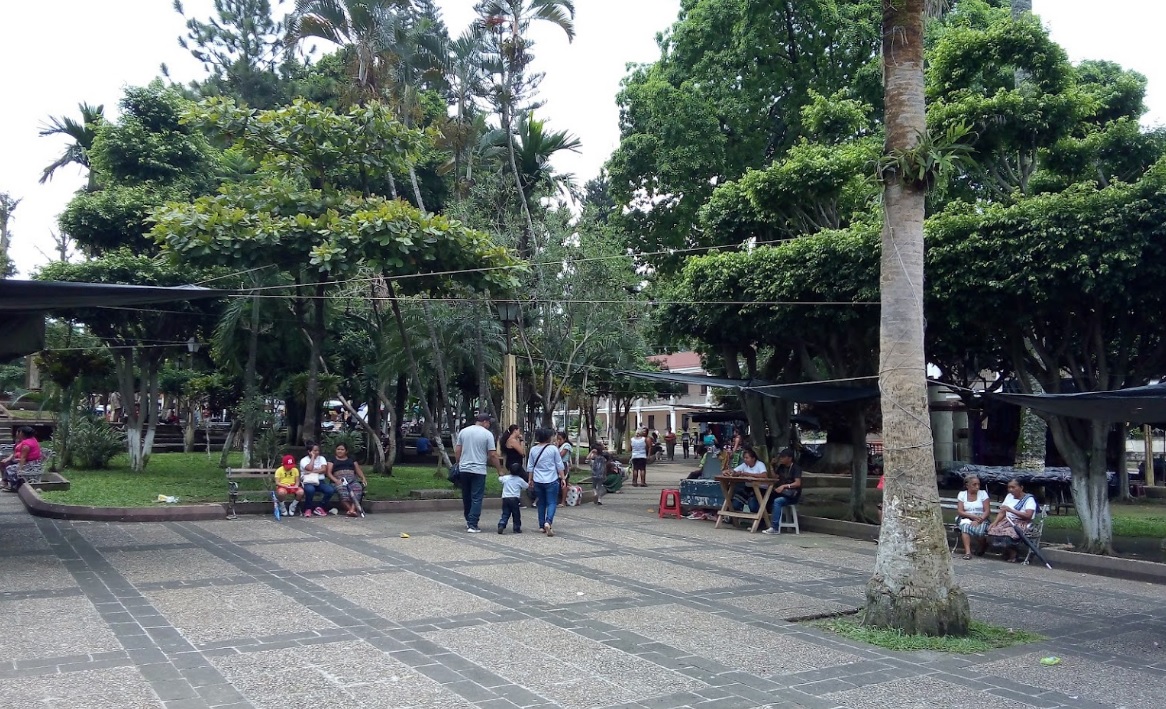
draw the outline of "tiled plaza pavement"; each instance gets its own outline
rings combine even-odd
[[[700,522],[656,519],[659,483],[561,513],[553,540],[538,533],[528,509],[526,534],[497,536],[489,512],[481,535],[464,534],[458,513],[274,521],[267,517],[204,523],[124,524],[65,522],[30,518],[11,495],[0,500],[0,707],[289,707],[328,706],[512,709],[516,707],[742,708],[759,707],[945,707],[1166,707],[1166,588],[983,560],[955,561],[977,617],[1045,634],[1048,642],[975,656],[888,652],[848,641],[788,620],[853,609],[860,601],[876,548],[873,544],[810,534],[772,538]],[[1061,656],[1060,666],[1042,667],[1040,657]],[[676,478],[655,468],[655,479]]]

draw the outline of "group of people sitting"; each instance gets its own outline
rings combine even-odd
[[[347,446],[342,443],[336,445],[334,454],[330,460],[321,454],[319,444],[309,442],[307,455],[302,458],[297,468],[294,456],[284,455],[281,466],[275,470],[275,491],[282,515],[290,516],[301,512],[304,517],[327,516],[333,496],[338,496],[347,516],[354,517],[368,481],[359,463],[349,456]],[[321,498],[316,500],[317,493]]]
[[[1019,553],[1024,545],[1022,537],[1039,510],[1039,506],[1034,496],[1026,493],[1022,483],[1015,479],[1010,480],[1007,486],[1008,493],[1000,505],[995,519],[991,519],[990,501],[987,492],[981,489],[981,481],[976,475],[969,475],[965,480],[965,489],[957,495],[957,522],[964,551],[963,560],[970,560],[974,554],[981,557],[989,547],[1001,550],[1005,561],[1020,562],[1021,558]]]
[[[780,534],[780,521],[785,507],[798,504],[802,490],[802,471],[795,461],[795,453],[790,447],[780,451],[775,462],[771,462],[772,470],[760,460],[756,452],[739,433],[734,435],[729,446],[720,452],[715,445],[715,439],[702,441],[696,450],[701,462],[701,467],[688,475],[688,479],[708,479],[725,474],[765,477],[774,481],[773,487],[761,486],[761,491],[770,493],[767,506],[772,526],[762,531],[767,534]],[[761,502],[751,485],[740,483],[733,486],[731,506],[734,511],[741,511],[747,508],[755,514],[760,510]],[[689,519],[715,519],[716,514],[697,510],[689,515]]]

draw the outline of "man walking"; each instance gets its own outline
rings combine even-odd
[[[490,414],[478,414],[475,419],[475,423],[461,430],[457,437],[454,455],[460,469],[464,515],[467,533],[480,533],[479,523],[484,495],[488,465],[498,469],[499,475],[503,474],[503,469],[497,453],[493,434],[490,429],[491,419]]]
[[[670,462],[675,460],[675,452],[677,440],[677,437],[671,428],[667,428],[664,439],[667,457]]]
[[[689,457],[691,438],[689,431],[686,428],[681,435],[681,441],[683,452],[683,457],[686,461]]]

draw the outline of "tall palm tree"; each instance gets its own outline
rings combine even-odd
[[[343,46],[350,46],[354,49],[356,68],[355,83],[363,99],[377,96],[386,73],[386,66],[382,55],[383,41],[389,25],[397,21],[399,13],[411,8],[412,0],[297,0],[295,9],[288,20],[288,40],[297,43],[312,38],[321,39]]]
[[[480,134],[478,129],[485,124],[474,110],[475,99],[485,94],[486,75],[483,67],[484,33],[480,25],[472,25],[457,38],[448,42],[441,52],[449,99],[455,108],[454,116],[445,123],[442,130],[445,142],[451,150],[455,184],[462,184],[463,164],[465,164],[465,183],[472,181],[472,162],[471,149]]]
[[[95,177],[90,167],[89,152],[92,147],[98,129],[104,120],[103,105],[93,106],[83,102],[79,106],[81,117],[80,122],[68,116],[62,117],[51,116],[39,132],[40,136],[64,135],[72,139],[60,157],[44,169],[39,182],[43,184],[50,180],[57,170],[71,164],[77,164],[89,170],[87,190],[92,191],[95,187]]]
[[[881,262],[880,384],[882,403],[885,472],[884,515],[874,573],[868,584],[864,623],[928,635],[966,634],[970,615],[967,597],[956,584],[940,513],[930,429],[924,346],[923,289],[924,224],[926,183],[902,167],[926,133],[926,111],[924,91],[924,28],[927,0],[883,0],[882,51],[885,91],[885,136],[884,205]]]
[[[495,88],[495,99],[498,106],[502,127],[508,137],[507,146],[511,168],[526,227],[518,246],[520,255],[529,256],[530,242],[534,230],[529,203],[523,191],[513,135],[513,114],[522,94],[524,73],[532,58],[528,50],[530,44],[527,35],[531,23],[537,21],[548,22],[562,28],[571,42],[575,35],[574,19],[575,11],[573,0],[481,0],[477,7],[483,26],[490,31],[496,56],[492,69],[500,77]]]
[[[549,131],[545,121],[539,120],[529,113],[523,113],[518,119],[514,134],[519,180],[525,199],[534,200],[536,191],[542,186],[555,190],[572,185],[571,175],[555,173],[550,163],[551,158],[557,153],[563,151],[578,152],[582,142],[568,131]],[[487,142],[499,151],[507,150],[507,138],[504,130],[495,130],[488,134]]]

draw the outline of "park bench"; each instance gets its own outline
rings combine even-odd
[[[1025,531],[1025,535],[1035,546],[1039,547],[1043,531],[1043,527],[1047,513],[1046,507],[1038,502],[1038,510]],[[955,553],[960,543],[960,535],[958,520],[945,524],[946,531],[954,537],[951,550]],[[954,511],[958,509],[958,500],[954,498],[940,498],[941,509]],[[996,501],[990,501],[989,514],[992,521],[999,512],[1000,503]],[[1031,549],[1027,549],[1023,564],[1028,564],[1032,554]]]
[[[49,469],[51,459],[54,451],[50,448],[41,447],[41,460],[29,463],[25,465],[21,472],[21,476],[28,483],[35,485],[40,483],[45,470]],[[14,448],[14,444],[4,444],[0,446],[0,459],[6,458],[13,453]],[[16,465],[15,461],[12,465]]]
[[[240,495],[240,481],[257,481],[263,483],[264,498],[269,498],[271,493],[274,489],[274,471],[270,469],[256,468],[233,468],[227,467],[225,471],[227,485],[229,512],[227,519],[233,520],[238,518],[234,507]]]

